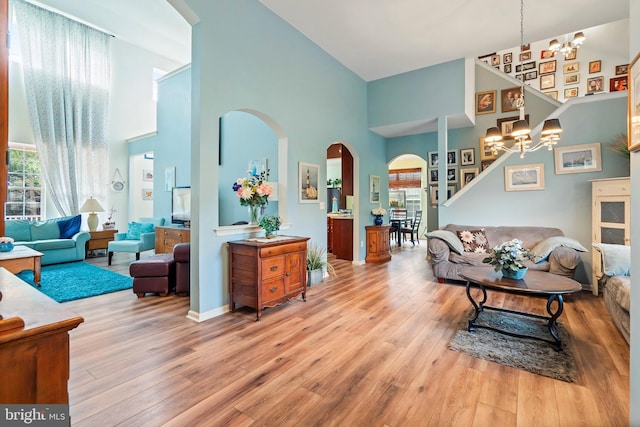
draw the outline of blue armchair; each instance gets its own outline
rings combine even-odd
[[[136,260],[140,260],[140,252],[155,249],[155,226],[160,226],[164,225],[164,218],[140,218],[138,222],[129,223],[127,232],[123,232],[114,234],[114,240],[108,243],[108,265],[111,265],[114,252],[123,252],[136,253]]]

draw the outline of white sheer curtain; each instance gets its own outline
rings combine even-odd
[[[50,196],[61,215],[77,215],[80,205],[90,196],[105,202],[107,185],[107,119],[110,83],[110,36],[79,23],[21,0],[11,0],[12,10],[15,14],[20,44],[26,93],[32,128],[42,165],[43,173]]]

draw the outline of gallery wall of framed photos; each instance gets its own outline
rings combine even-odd
[[[608,92],[627,90],[628,62],[628,47],[626,41],[629,36],[621,37],[622,33],[628,35],[629,23],[627,19],[582,30],[587,38],[582,46],[571,53],[569,57],[548,50],[551,38],[527,44],[523,50],[517,47],[494,52],[479,57],[482,61],[517,79],[523,76],[526,84],[562,102],[570,98]],[[570,40],[574,33],[555,37],[562,43],[565,39]],[[602,50],[601,46],[606,46],[607,50]]]

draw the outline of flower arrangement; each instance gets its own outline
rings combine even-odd
[[[262,172],[259,174],[255,174],[245,178],[239,178],[233,185],[233,191],[236,192],[242,206],[263,206],[268,204],[268,198],[272,193],[273,190],[270,184],[266,183],[267,176],[267,172]]]
[[[6,237],[2,236],[4,237],[0,237],[0,243],[5,243],[3,244],[9,243],[13,243],[14,241],[14,239],[10,237]]]
[[[386,215],[387,212],[386,211],[384,208],[378,207],[371,210],[372,215],[377,216],[381,216]]]
[[[259,224],[265,231],[267,237],[272,235],[280,229],[280,225],[282,225],[282,220],[279,216],[270,214],[266,215],[259,220]]]
[[[524,263],[530,256],[529,251],[522,246],[522,241],[518,239],[513,239],[491,249],[488,257],[484,258],[482,263],[487,263],[495,266],[495,271],[506,270],[516,271],[527,268]]]

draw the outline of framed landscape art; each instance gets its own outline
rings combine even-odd
[[[568,146],[558,146],[554,147],[554,157],[555,173],[560,174],[581,173],[602,171],[600,143],[593,143],[587,144]]]
[[[549,74],[541,75],[540,78],[540,88],[541,90],[550,89],[555,87],[555,73],[551,73]]]
[[[552,73],[556,71],[556,60],[552,60],[554,61],[549,61],[540,63],[539,66],[539,70],[538,70],[540,74],[551,73]]]
[[[505,166],[505,191],[521,191],[544,190],[544,164],[535,164],[512,166]]]

